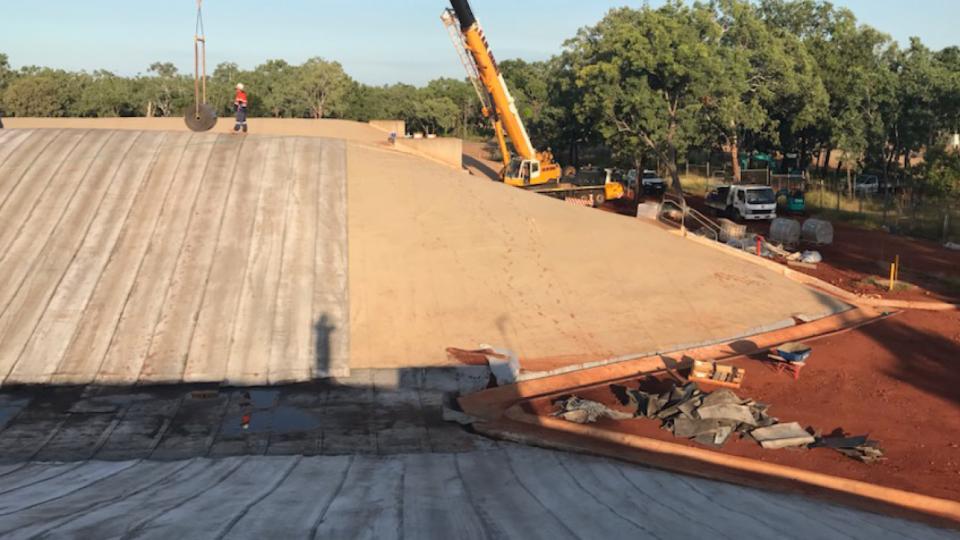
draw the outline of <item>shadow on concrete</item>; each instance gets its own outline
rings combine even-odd
[[[481,176],[484,176],[495,181],[500,181],[500,175],[498,171],[486,163],[472,156],[463,153],[462,157],[462,161],[465,168]]]
[[[350,376],[285,386],[242,388],[208,384],[186,384],[136,387],[78,386],[36,386],[6,387],[0,391],[0,464],[33,461],[77,462],[94,459],[106,461],[140,459],[168,460],[249,455],[387,455],[435,452],[456,453],[488,448],[492,443],[459,423],[444,421],[444,409],[457,410],[456,397],[486,388],[490,375],[488,366],[459,366],[447,368],[416,368],[397,370],[354,370]]]
[[[323,314],[314,325],[315,351],[314,368],[314,373],[327,374],[331,373],[332,366],[331,339],[332,334],[336,331],[336,327],[332,325],[330,319],[327,314]]]

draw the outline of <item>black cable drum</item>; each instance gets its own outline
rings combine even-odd
[[[218,118],[214,107],[207,103],[199,104],[199,109],[195,104],[188,106],[184,114],[185,123],[189,129],[195,132],[203,132],[208,131],[214,127],[217,123]],[[199,110],[199,114],[196,113]]]

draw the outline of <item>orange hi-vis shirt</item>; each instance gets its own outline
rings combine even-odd
[[[240,107],[247,107],[248,101],[246,91],[237,89],[235,99],[235,104]]]

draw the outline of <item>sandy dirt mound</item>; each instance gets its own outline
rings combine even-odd
[[[349,146],[350,235],[352,367],[433,365],[454,361],[446,357],[446,347],[471,348],[485,343],[512,349],[530,363],[552,358],[560,363],[602,359],[627,354],[662,350],[756,333],[762,328],[792,324],[793,315],[820,316],[843,308],[840,303],[754,265],[685,240],[657,226],[539,196],[409,157],[360,145]]]

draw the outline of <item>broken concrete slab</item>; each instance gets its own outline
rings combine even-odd
[[[696,414],[705,419],[713,419],[734,421],[739,424],[745,424],[751,426],[756,425],[756,419],[748,406],[725,403],[707,406],[706,404],[696,409]]]
[[[756,429],[750,432],[751,436],[760,443],[763,448],[770,449],[776,449],[802,446],[806,446],[815,442],[815,438],[805,430],[796,422],[780,424]]]
[[[554,415],[568,421],[580,424],[592,423],[603,417],[619,420],[633,419],[634,415],[611,409],[600,403],[583,399],[575,396],[557,403],[559,409]]]
[[[734,404],[738,405],[745,404],[745,400],[742,399],[729,389],[720,389],[707,394],[703,399],[703,406],[709,406],[725,404]]]
[[[673,420],[673,432],[676,437],[685,438],[693,438],[705,434],[714,435],[722,425],[721,420],[711,419],[692,419],[681,416]]]

